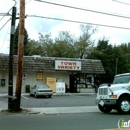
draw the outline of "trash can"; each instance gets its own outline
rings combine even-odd
[[[25,89],[26,87],[26,93],[29,93],[30,91],[30,85],[26,85]]]

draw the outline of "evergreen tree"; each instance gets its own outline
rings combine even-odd
[[[89,54],[87,58],[94,59],[99,59],[101,60],[106,73],[103,77],[102,75],[100,79],[102,83],[106,82],[110,83],[112,82],[115,75],[118,74],[124,73],[128,73],[130,69],[129,57],[130,57],[129,49],[129,45],[125,44],[123,44],[116,46],[111,46],[113,45],[109,44],[109,40],[103,38],[103,39],[98,41],[97,47],[94,48],[92,53]]]

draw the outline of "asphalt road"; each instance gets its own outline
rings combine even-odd
[[[21,97],[21,106],[24,107],[28,108],[47,107],[68,107],[83,106],[96,106],[95,101],[96,96],[94,93],[93,95],[91,94],[81,95],[83,94],[72,94],[70,95],[55,95],[51,97],[53,98],[41,97],[35,98],[35,97],[27,95],[23,95],[23,97]],[[8,98],[6,97],[0,97],[0,101],[8,102]]]
[[[25,107],[32,107],[30,108],[35,107],[65,107],[80,106],[96,106],[95,101],[96,95],[79,95],[81,94],[77,95],[73,95],[74,94],[70,95],[64,95],[54,96],[51,98],[42,97],[36,98],[28,96],[25,95],[25,97],[28,99],[22,98],[21,103],[22,106]]]
[[[119,115],[116,113],[107,114],[99,113],[84,113],[82,114],[68,114],[50,115],[15,115],[11,114],[11,115],[4,114],[0,114],[0,130],[119,130],[118,127],[118,122],[122,117],[126,123],[129,119],[130,121],[130,116],[128,115]]]
[[[100,112],[89,112],[83,113],[63,114],[48,114],[50,115],[42,114],[38,115],[32,114],[25,114],[27,115],[21,114],[14,114],[0,113],[0,130],[50,130],[119,130],[118,125],[119,120],[122,119],[126,122],[130,121],[130,115],[120,115],[116,112],[113,111],[113,112],[109,114],[105,114]],[[95,106],[95,99],[96,95],[72,95],[74,94],[66,96],[68,95],[53,96],[52,98],[48,98],[42,97],[36,98],[25,95],[21,98],[21,102],[22,106],[29,107],[58,107],[85,106]],[[6,97],[0,97],[0,101],[8,102],[8,98]],[[130,125],[129,128],[127,129],[130,129]]]

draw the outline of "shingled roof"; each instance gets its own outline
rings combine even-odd
[[[64,60],[71,61],[81,61],[81,71],[79,72],[83,73],[87,73],[104,74],[105,72],[105,71],[101,62],[101,60],[86,59],[70,58],[66,58],[50,57],[42,57],[38,56],[40,57],[30,56],[24,56],[23,59],[23,63],[24,63],[23,67],[24,71],[56,71],[55,68],[55,60],[62,60],[66,61]],[[4,54],[0,54],[0,70],[8,70],[9,68],[9,55]],[[13,61],[14,61],[13,64],[13,69],[16,70],[17,68],[17,56],[14,56]]]

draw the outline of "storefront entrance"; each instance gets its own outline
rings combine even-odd
[[[70,92],[75,93],[79,93],[81,89],[81,88],[85,88],[83,89],[90,87],[92,87],[93,78],[92,74],[91,76],[84,73],[74,73],[76,74],[73,73],[71,74],[70,75]]]

